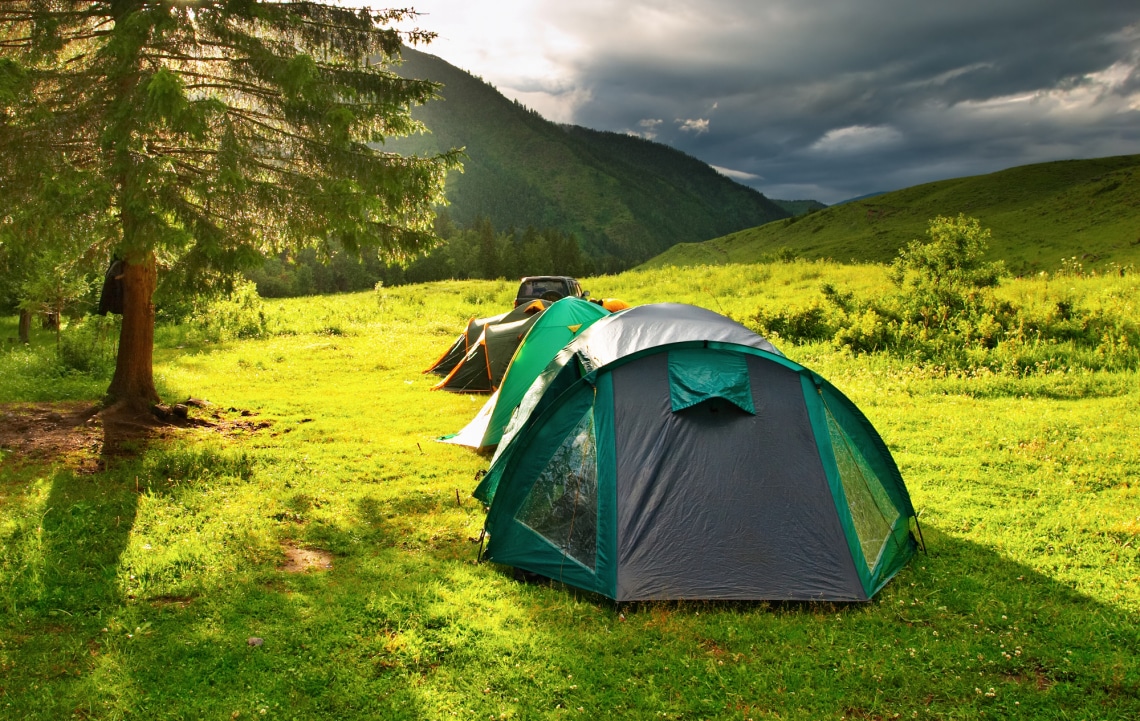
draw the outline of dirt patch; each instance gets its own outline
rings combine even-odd
[[[286,557],[286,561],[278,567],[281,570],[288,573],[297,573],[306,572],[313,569],[326,570],[332,568],[333,554],[320,549],[312,549],[300,548],[287,544],[282,544],[282,550]]]
[[[171,415],[161,419],[147,412],[127,413],[116,407],[105,409],[88,402],[21,403],[0,404],[0,460],[63,462],[79,473],[93,473],[103,470],[107,456],[129,455],[142,450],[151,440],[171,437],[183,429],[198,428],[233,437],[254,433],[271,426],[271,421],[257,419],[250,411],[234,411],[240,414],[238,418],[230,418],[219,407],[201,401],[185,418]]]
[[[1035,686],[1038,691],[1045,691],[1051,688],[1055,683],[1046,673],[1042,668],[1039,667],[1034,670],[1034,682]]]
[[[0,404],[0,453],[18,458],[48,460],[64,457],[72,461],[80,470],[94,465],[103,444],[103,428],[97,416],[98,406],[82,402]]]
[[[1046,691],[1053,687],[1056,682],[1049,676],[1045,669],[1037,667],[1030,671],[1021,673],[1004,674],[1006,678],[1011,681],[1018,684],[1033,684],[1038,691]]]

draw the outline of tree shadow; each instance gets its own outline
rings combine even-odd
[[[73,693],[82,693],[80,675],[88,672],[100,652],[103,624],[127,601],[119,564],[135,523],[139,492],[124,474],[90,469],[53,468],[44,473],[44,467],[30,464],[7,475],[7,482],[20,485],[26,499],[36,501],[24,506],[22,514],[6,513],[8,522],[0,539],[0,599],[0,648],[7,663],[0,662],[0,716],[58,718],[72,713],[66,699]],[[45,496],[36,492],[46,484]]]
[[[911,717],[913,713],[938,718],[1012,714],[1088,718],[1140,718],[1140,625],[1128,608],[1098,601],[986,547],[931,529],[925,529],[930,553],[920,554],[868,604],[668,601],[622,604],[554,582],[535,584],[511,579],[510,569],[491,565],[486,571],[513,585],[520,600],[530,599],[527,625],[554,665],[586,684],[595,683],[599,696],[630,694],[641,678],[668,678],[677,692],[660,706],[646,706],[636,712],[708,715],[712,710],[745,709],[751,714],[869,718]],[[581,606],[593,607],[597,620],[584,626],[566,620],[581,616]],[[709,677],[694,672],[714,668]],[[713,698],[712,706],[694,701]],[[604,658],[604,671],[593,669]]]
[[[119,459],[111,456],[112,469],[96,475],[78,474],[67,469],[54,472],[41,524],[43,540],[43,593],[38,606],[85,616],[97,615],[101,609],[121,603],[125,598],[118,582],[119,559],[129,540],[138,508],[139,488],[115,468]]]
[[[21,512],[10,508],[10,532],[5,540],[8,569],[22,569],[8,578],[9,608],[49,613],[60,618],[82,618],[123,600],[117,584],[118,560],[128,541],[135,520],[140,489],[136,476],[132,483],[129,461],[145,450],[149,435],[103,426],[98,422],[98,406],[79,403],[61,404],[29,404],[20,408],[14,428],[22,438],[4,472],[14,497],[27,501]]]
[[[142,462],[118,460],[98,475],[54,471],[44,505],[40,586],[27,588],[20,618],[9,618],[10,635],[0,707],[18,685],[27,708],[40,703],[43,715],[109,715],[107,705],[125,715],[245,716],[287,712],[301,718],[423,718],[450,714],[541,716],[581,707],[596,715],[713,717],[892,718],[1058,717],[1123,719],[1140,717],[1140,631],[1128,606],[1101,602],[988,548],[926,526],[929,555],[920,554],[868,604],[667,602],[621,605],[564,586],[518,584],[500,566],[470,563],[474,551],[467,539],[418,540],[408,529],[437,519],[440,509],[427,499],[358,501],[354,522],[336,530],[334,566],[291,575],[266,562],[239,569],[219,587],[195,597],[128,596],[121,563],[147,477],[183,479],[219,466],[239,480],[252,475],[249,458],[180,450]],[[50,697],[28,689],[52,682]]]

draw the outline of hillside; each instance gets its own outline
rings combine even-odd
[[[722,176],[706,164],[673,148],[634,137],[556,124],[508,99],[488,84],[434,56],[405,47],[400,75],[430,79],[443,84],[442,98],[415,110],[414,115],[432,130],[430,134],[388,141],[386,148],[402,152],[430,153],[453,147],[466,147],[465,170],[448,177],[449,214],[456,223],[469,226],[478,214],[486,215],[500,232],[512,227],[554,228],[577,235],[591,256],[612,255],[628,263],[643,261],[680,242],[698,242],[787,217],[791,214],[754,190]]]
[[[1121,156],[1088,160],[1061,161],[1017,167],[999,172],[925,184],[848,203],[720,237],[704,243],[678,246],[644,264],[648,267],[755,262],[760,259],[793,254],[805,258],[830,258],[841,261],[888,261],[910,240],[924,237],[928,219],[938,215],[964,214],[978,218],[992,232],[991,257],[1004,259],[1015,273],[1056,268],[1062,259],[1075,257],[1087,267],[1101,267],[1110,263],[1126,264],[1140,262],[1140,156]]]
[[[816,200],[788,200],[772,199],[773,202],[794,216],[802,215],[824,209],[828,206]]]

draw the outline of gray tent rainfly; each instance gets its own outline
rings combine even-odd
[[[502,440],[496,458],[474,495],[487,503],[488,558],[620,600],[674,599],[867,600],[907,563],[917,545],[911,534],[915,513],[892,456],[863,414],[841,393],[817,374],[785,358],[768,342],[732,320],[692,305],[660,304],[632,308],[599,320],[568,344],[528,390]]]

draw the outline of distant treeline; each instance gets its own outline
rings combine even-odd
[[[453,279],[481,279],[514,278],[530,275],[551,274],[578,276],[619,272],[629,265],[615,257],[592,258],[584,253],[577,237],[555,228],[496,231],[488,217],[479,216],[468,226],[462,227],[454,223],[446,211],[441,211],[436,221],[436,233],[444,242],[403,265],[383,262],[374,256],[356,257],[333,244],[325,254],[310,248],[292,256],[283,254],[269,259],[260,267],[246,273],[262,297],[288,297],[369,290],[379,282],[389,286]]]

